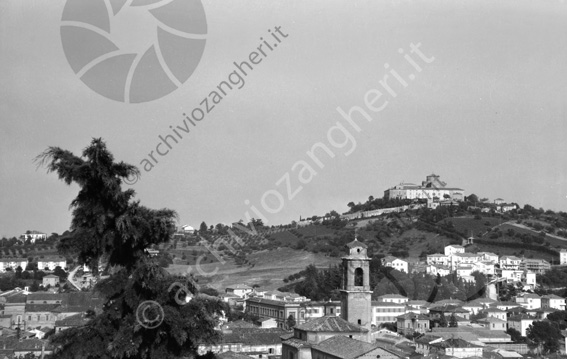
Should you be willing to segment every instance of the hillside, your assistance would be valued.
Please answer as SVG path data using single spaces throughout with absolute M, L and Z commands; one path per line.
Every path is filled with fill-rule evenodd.
M 280 287 L 284 278 L 303 269 L 310 263 L 322 268 L 339 261 L 344 252 L 344 245 L 357 237 L 368 245 L 368 254 L 375 258 L 391 255 L 403 258 L 411 257 L 424 259 L 427 254 L 440 253 L 447 244 L 462 244 L 466 238 L 473 237 L 473 245 L 467 245 L 467 252 L 487 251 L 501 255 L 515 255 L 520 257 L 545 259 L 553 264 L 557 264 L 560 250 L 567 247 L 567 214 L 533 209 L 529 206 L 506 213 L 483 213 L 477 208 L 471 208 L 464 202 L 458 206 L 438 208 L 434 210 L 423 208 L 373 217 L 348 221 L 337 218 L 324 220 L 298 227 L 288 226 L 259 228 L 256 234 L 237 233 L 241 240 L 239 244 L 228 235 L 208 234 L 200 235 L 200 244 L 179 240 L 163 248 L 173 257 L 174 264 L 168 268 L 174 273 L 184 272 L 198 260 L 204 272 L 218 270 L 214 276 L 206 276 L 194 271 L 202 283 L 209 283 L 217 288 L 236 283 L 256 284 L 269 289 Z
M 168 266 L 168 271 L 173 274 L 185 274 L 190 269 L 198 278 L 199 284 L 211 286 L 216 289 L 223 290 L 226 286 L 241 283 L 251 286 L 256 284 L 267 290 L 274 290 L 282 285 L 282 279 L 303 269 L 310 264 L 323 268 L 338 263 L 339 259 L 326 256 L 322 254 L 316 254 L 306 251 L 287 248 L 280 248 L 272 250 L 267 250 L 255 252 L 247 257 L 248 263 L 244 265 L 237 265 L 234 259 L 227 259 L 225 263 L 209 263 L 200 266 L 201 274 L 196 267 L 183 264 L 176 264 Z M 208 276 L 203 273 L 215 273 L 214 275 Z

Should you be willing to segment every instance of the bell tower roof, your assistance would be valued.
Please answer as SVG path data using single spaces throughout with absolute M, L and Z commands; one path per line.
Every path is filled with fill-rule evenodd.
M 347 243 L 346 245 L 349 249 L 356 248 L 356 247 L 367 248 L 367 245 L 362 242 L 358 241 L 357 237 L 356 239 L 351 242 Z

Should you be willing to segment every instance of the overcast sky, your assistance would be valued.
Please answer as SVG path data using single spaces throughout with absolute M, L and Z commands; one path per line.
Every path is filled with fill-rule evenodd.
M 384 190 L 402 181 L 420 183 L 433 171 L 451 186 L 491 199 L 498 198 L 555 210 L 567 211 L 567 4 L 563 1 L 264 1 L 203 1 L 208 26 L 204 55 L 192 76 L 177 90 L 155 101 L 130 104 L 107 99 L 87 87 L 71 69 L 63 50 L 60 31 L 65 0 L 5 0 L 0 3 L 0 236 L 15 236 L 29 229 L 60 233 L 68 229 L 71 220 L 69 206 L 79 187 L 68 186 L 33 163 L 33 158 L 49 146 L 58 146 L 78 154 L 95 137 L 102 137 L 117 159 L 139 166 L 143 175 L 133 186 L 142 204 L 154 208 L 168 207 L 178 212 L 181 224 L 197 225 L 236 222 L 255 206 L 271 225 L 335 210 L 345 212 L 349 201 L 364 201 L 371 195 L 381 198 Z M 184 126 L 182 114 L 191 111 L 235 69 L 233 62 L 243 62 L 261 43 L 260 37 L 268 40 L 277 25 L 286 36 L 244 79 L 246 84 L 229 92 L 217 105 L 163 156 L 155 154 L 161 136 L 174 134 L 170 127 Z M 111 36 L 118 46 L 140 46 L 156 32 L 153 18 L 122 10 L 111 23 Z M 365 109 L 374 120 L 370 122 L 355 114 L 357 130 L 340 115 L 338 107 L 347 112 L 355 105 Z M 369 111 L 364 98 L 377 91 L 383 95 L 374 104 L 386 106 L 380 111 Z M 317 143 L 328 147 L 334 157 L 319 148 L 317 164 L 307 153 Z M 152 152 L 157 162 L 149 171 L 143 167 Z M 380 83 L 387 74 L 394 96 Z M 418 71 L 402 55 L 409 54 L 422 71 Z M 406 83 L 393 80 L 392 68 Z M 412 42 L 422 53 L 410 53 Z

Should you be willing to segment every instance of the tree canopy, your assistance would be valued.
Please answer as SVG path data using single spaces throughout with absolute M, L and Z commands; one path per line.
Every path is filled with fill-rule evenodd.
M 141 206 L 138 201 L 132 201 L 135 194 L 133 189 L 122 191 L 121 183 L 130 176 L 140 176 L 139 170 L 132 165 L 121 162 L 116 162 L 101 138 L 92 140 L 91 145 L 83 150 L 81 158 L 68 151 L 57 147 L 50 147 L 36 158 L 37 164 L 46 166 L 49 172 L 56 172 L 61 180 L 69 185 L 75 183 L 80 187 L 80 191 L 70 206 L 73 210 L 71 231 L 61 238 L 58 248 L 61 253 L 68 255 L 77 255 L 80 264 L 87 264 L 96 276 L 100 260 L 105 259 L 110 266 L 122 266 L 131 271 L 136 264 L 138 259 L 144 255 L 144 250 L 152 244 L 168 241 L 175 229 L 176 212 L 168 209 L 154 210 Z

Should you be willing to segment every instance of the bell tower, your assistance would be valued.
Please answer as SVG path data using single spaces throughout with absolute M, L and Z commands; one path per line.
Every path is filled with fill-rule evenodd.
M 371 330 L 371 317 L 372 313 L 371 300 L 372 291 L 370 287 L 369 278 L 369 265 L 370 259 L 367 255 L 367 246 L 356 239 L 347 244 L 348 255 L 342 258 L 343 268 L 343 272 L 341 294 L 341 317 L 346 320 L 369 330 Z

